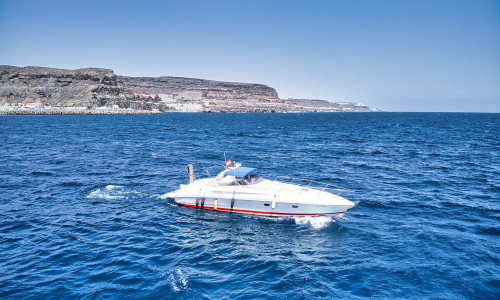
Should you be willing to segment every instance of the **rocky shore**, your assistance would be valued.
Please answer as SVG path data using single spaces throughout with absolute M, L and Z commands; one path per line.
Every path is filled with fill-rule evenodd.
M 161 114 L 162 112 L 158 110 L 153 111 L 151 110 L 137 110 L 115 109 L 90 109 L 82 110 L 60 109 L 31 109 L 28 108 L 24 109 L 0 110 L 0 115 L 125 115 L 148 114 Z
M 39 67 L 28 67 L 0 66 L 0 114 L 150 114 L 166 112 L 326 112 L 349 111 L 376 111 L 362 103 L 344 102 L 331 102 L 323 100 L 295 99 L 280 99 L 276 90 L 268 86 L 261 84 L 215 81 L 200 79 L 163 76 L 159 77 L 137 77 L 119 76 L 109 69 L 90 68 L 74 70 L 68 70 Z

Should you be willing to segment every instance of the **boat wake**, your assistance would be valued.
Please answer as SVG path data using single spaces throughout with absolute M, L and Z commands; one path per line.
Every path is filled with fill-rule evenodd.
M 109 185 L 106 186 L 92 191 L 87 195 L 87 198 L 111 199 L 123 199 L 127 198 L 131 194 L 135 194 L 138 192 L 127 190 L 126 190 L 125 186 Z
M 157 196 L 159 199 L 163 199 L 172 198 L 170 194 L 171 193 L 167 193 Z
M 298 217 L 293 217 L 294 220 L 297 225 L 306 225 L 310 226 L 315 229 L 321 229 L 326 227 L 331 223 L 335 222 L 337 221 L 333 218 L 335 217 L 327 216 L 296 216 Z

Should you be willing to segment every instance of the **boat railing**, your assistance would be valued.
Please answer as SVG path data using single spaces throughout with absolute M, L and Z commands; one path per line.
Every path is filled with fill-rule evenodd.
M 308 179 L 290 177 L 288 176 L 277 176 L 275 180 L 265 184 L 260 188 L 265 189 L 269 189 L 269 185 L 275 187 L 276 185 L 280 189 L 275 189 L 278 193 L 284 191 L 293 191 L 297 193 L 300 193 L 304 191 L 318 191 L 318 195 L 323 192 L 327 192 L 335 194 L 338 196 L 345 192 L 354 192 L 354 190 L 349 189 L 341 187 L 335 185 Z M 286 189 L 292 187 L 292 189 Z
M 201 175 L 197 176 L 194 176 L 197 178 L 195 179 L 211 178 L 215 177 L 220 171 L 220 169 L 226 167 L 222 164 L 217 164 L 206 167 L 204 163 L 196 163 L 192 165 L 198 166 L 196 167 L 196 169 L 200 169 L 197 167 L 199 166 L 203 171 Z M 215 168 L 218 168 L 218 171 L 215 172 L 218 172 L 214 175 L 211 174 Z
M 273 181 L 267 182 L 258 189 L 264 189 L 271 190 L 276 192 L 291 191 L 298 193 L 305 191 L 317 191 L 319 195 L 324 192 L 332 193 L 338 196 L 345 192 L 354 192 L 354 190 L 318 181 L 300 178 L 285 176 L 277 176 Z M 203 174 L 196 179 L 210 178 L 209 179 L 215 178 L 220 171 L 226 167 L 224 164 L 216 164 L 208 167 L 201 163 L 195 164 L 199 166 L 203 169 Z M 210 171 L 218 167 L 216 175 L 212 175 Z M 211 180 L 205 183 L 207 186 L 211 184 Z M 240 186 L 236 180 L 234 186 Z

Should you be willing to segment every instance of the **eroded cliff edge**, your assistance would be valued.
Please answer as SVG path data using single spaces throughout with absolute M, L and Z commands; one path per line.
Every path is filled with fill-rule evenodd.
M 0 66 L 0 112 L 29 110 L 42 113 L 47 110 L 68 111 L 82 113 L 105 110 L 112 112 L 158 112 L 175 111 L 198 112 L 297 112 L 320 111 L 372 111 L 372 109 L 362 104 L 344 102 L 334 103 L 322 100 L 294 99 L 281 100 L 274 88 L 261 84 L 227 82 L 188 78 L 163 76 L 159 77 L 138 77 L 118 76 L 111 69 L 90 68 L 70 70 L 40 67 L 26 67 Z
M 0 105 L 5 106 L 23 105 L 29 107 L 58 107 L 62 108 L 81 107 L 89 108 L 102 107 L 116 107 L 135 110 L 150 110 L 163 108 L 161 99 L 157 95 L 147 94 L 128 87 L 117 81 L 117 77 L 112 70 L 107 69 L 91 68 L 72 70 L 68 70 L 39 67 L 26 67 L 22 68 L 9 66 L 0 66 Z

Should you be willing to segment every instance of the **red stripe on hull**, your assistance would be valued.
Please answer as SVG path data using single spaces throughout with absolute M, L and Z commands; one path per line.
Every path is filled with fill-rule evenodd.
M 218 208 L 215 210 L 234 212 L 247 213 L 251 214 L 274 215 L 282 215 L 297 216 L 324 215 L 339 214 L 344 212 L 324 213 L 303 214 L 299 213 L 284 213 L 268 212 L 262 211 L 242 210 L 238 209 L 222 208 Z M 175 203 L 181 206 L 196 208 L 196 205 L 185 204 Z M 215 209 L 213 207 L 205 206 L 204 205 L 203 209 L 211 210 Z M 198 208 L 201 208 L 200 205 Z

